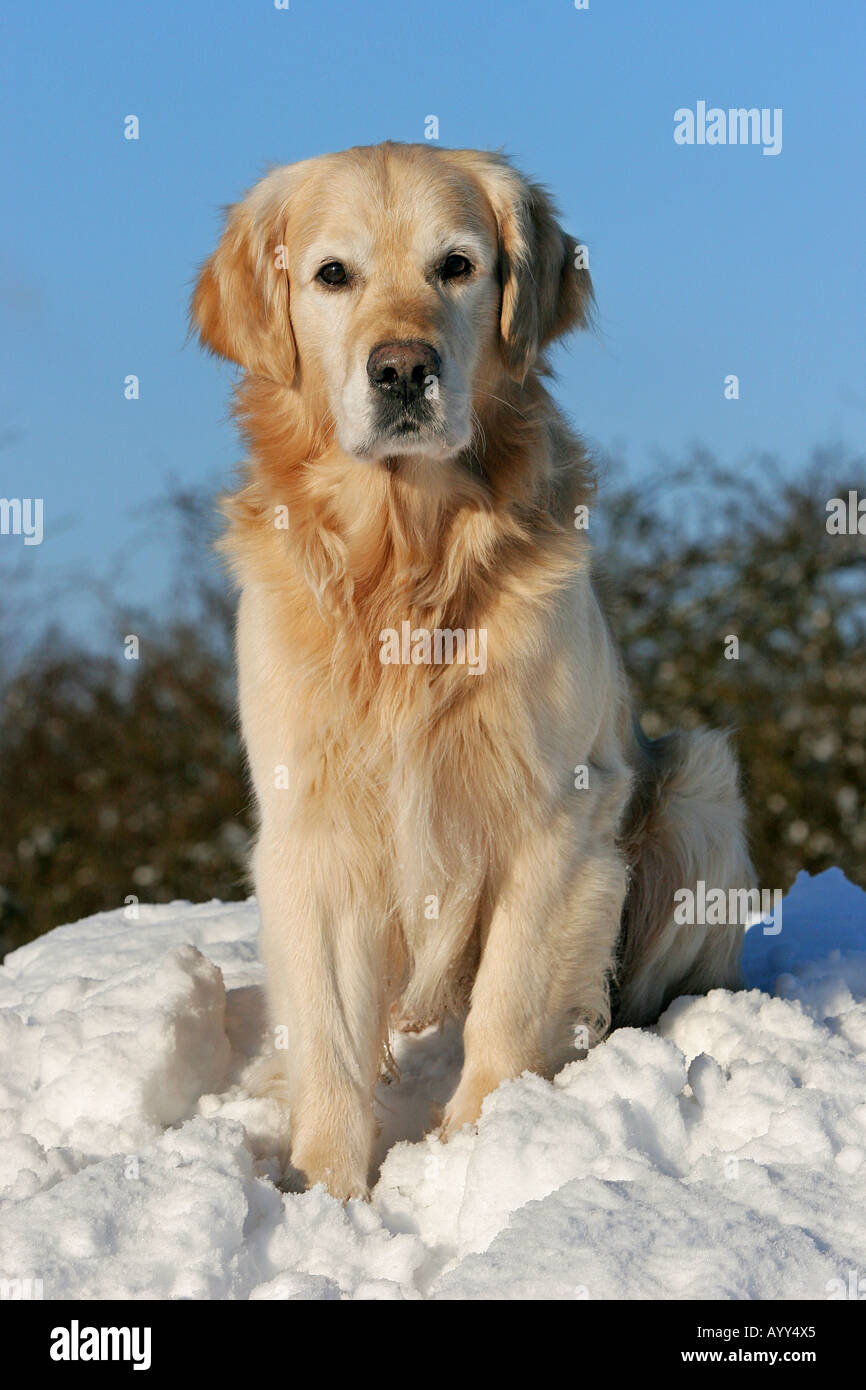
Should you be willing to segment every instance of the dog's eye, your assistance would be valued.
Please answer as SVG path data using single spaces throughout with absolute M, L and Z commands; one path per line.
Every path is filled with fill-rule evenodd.
M 349 277 L 344 265 L 336 260 L 322 266 L 316 277 L 320 282 L 330 287 L 337 287 L 347 285 Z
M 451 253 L 445 260 L 441 267 L 440 274 L 442 280 L 447 281 L 466 277 L 471 274 L 473 267 L 467 257 L 459 253 Z

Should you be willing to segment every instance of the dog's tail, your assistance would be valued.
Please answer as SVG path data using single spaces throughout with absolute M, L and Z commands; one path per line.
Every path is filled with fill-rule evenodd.
M 744 932 L 742 924 L 694 924 L 681 920 L 689 914 L 674 909 L 687 899 L 681 890 L 692 893 L 699 903 L 710 889 L 722 889 L 728 903 L 731 889 L 738 890 L 737 903 L 753 888 L 755 877 L 745 838 L 745 811 L 739 788 L 738 767 L 725 735 L 704 729 L 690 733 L 676 732 L 652 742 L 636 730 L 635 755 L 638 773 L 621 840 L 630 870 L 613 996 L 614 1026 L 640 1026 L 655 1021 L 671 1000 L 681 994 L 702 994 L 716 987 L 735 989 L 741 986 L 740 961 Z

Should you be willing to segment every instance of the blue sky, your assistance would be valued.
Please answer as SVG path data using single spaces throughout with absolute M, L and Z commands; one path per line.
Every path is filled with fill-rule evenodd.
M 80 623 L 88 605 L 71 574 L 110 576 L 130 603 L 155 598 L 165 581 L 171 547 L 161 537 L 154 504 L 169 485 L 227 481 L 241 448 L 225 416 L 233 371 L 185 344 L 187 302 L 194 269 L 215 244 L 221 204 L 234 200 L 270 165 L 381 138 L 423 140 L 425 116 L 438 115 L 442 145 L 501 147 L 555 192 L 567 228 L 588 242 L 599 307 L 599 334 L 576 338 L 557 354 L 558 398 L 588 439 L 623 454 L 634 473 L 699 442 L 745 470 L 766 450 L 797 471 L 817 444 L 860 446 L 866 413 L 862 344 L 864 191 L 862 81 L 866 11 L 861 4 L 781 0 L 730 0 L 724 5 L 595 0 L 582 12 L 569 0 L 439 0 L 431 5 L 400 0 L 292 0 L 286 12 L 266 0 L 48 6 L 17 2 L 4 20 L 2 43 L 2 182 L 5 210 L 0 227 L 0 496 L 45 497 L 45 542 L 25 549 L 18 537 L 0 537 L 0 566 L 23 565 L 43 598 L 41 613 Z M 783 147 L 775 158 L 752 146 L 679 146 L 673 141 L 674 111 L 704 101 L 710 106 L 783 109 Z M 140 117 L 140 141 L 122 138 L 127 114 Z M 124 400 L 126 374 L 140 377 L 141 399 Z M 740 377 L 740 400 L 724 400 L 726 374 Z

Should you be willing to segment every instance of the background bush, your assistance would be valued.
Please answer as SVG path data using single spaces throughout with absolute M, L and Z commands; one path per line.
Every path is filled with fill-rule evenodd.
M 705 723 L 732 728 L 744 770 L 754 856 L 762 886 L 786 888 L 801 867 L 813 873 L 835 864 L 866 886 L 866 537 L 828 535 L 826 501 L 858 486 L 866 496 L 866 468 L 834 457 L 817 457 L 808 475 L 792 480 L 766 460 L 753 482 L 720 469 L 708 455 L 697 453 L 679 470 L 665 465 L 648 481 L 625 483 L 614 460 L 602 460 L 603 486 L 590 523 L 614 630 L 623 648 L 642 722 L 648 734 Z M 145 901 L 246 897 L 245 862 L 252 815 L 236 724 L 231 647 L 233 600 L 207 549 L 216 521 L 211 499 L 180 493 L 170 503 L 179 528 L 179 575 L 170 616 L 125 613 L 116 599 L 107 602 L 102 656 L 54 629 L 23 655 L 16 641 L 11 576 L 0 616 L 0 762 L 3 783 L 0 834 L 0 951 L 7 950 L 62 922 L 121 905 L 131 894 Z M 140 636 L 140 660 L 125 661 L 122 641 L 129 632 Z M 739 659 L 725 660 L 725 638 L 739 637 Z

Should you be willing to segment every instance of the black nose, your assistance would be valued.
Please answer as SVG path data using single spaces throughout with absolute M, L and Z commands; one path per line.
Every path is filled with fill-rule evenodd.
M 402 398 L 405 405 L 423 395 L 430 378 L 438 379 L 442 365 L 439 355 L 431 344 L 418 340 L 403 340 L 383 343 L 374 348 L 368 358 L 367 373 L 370 384 L 382 391 Z

